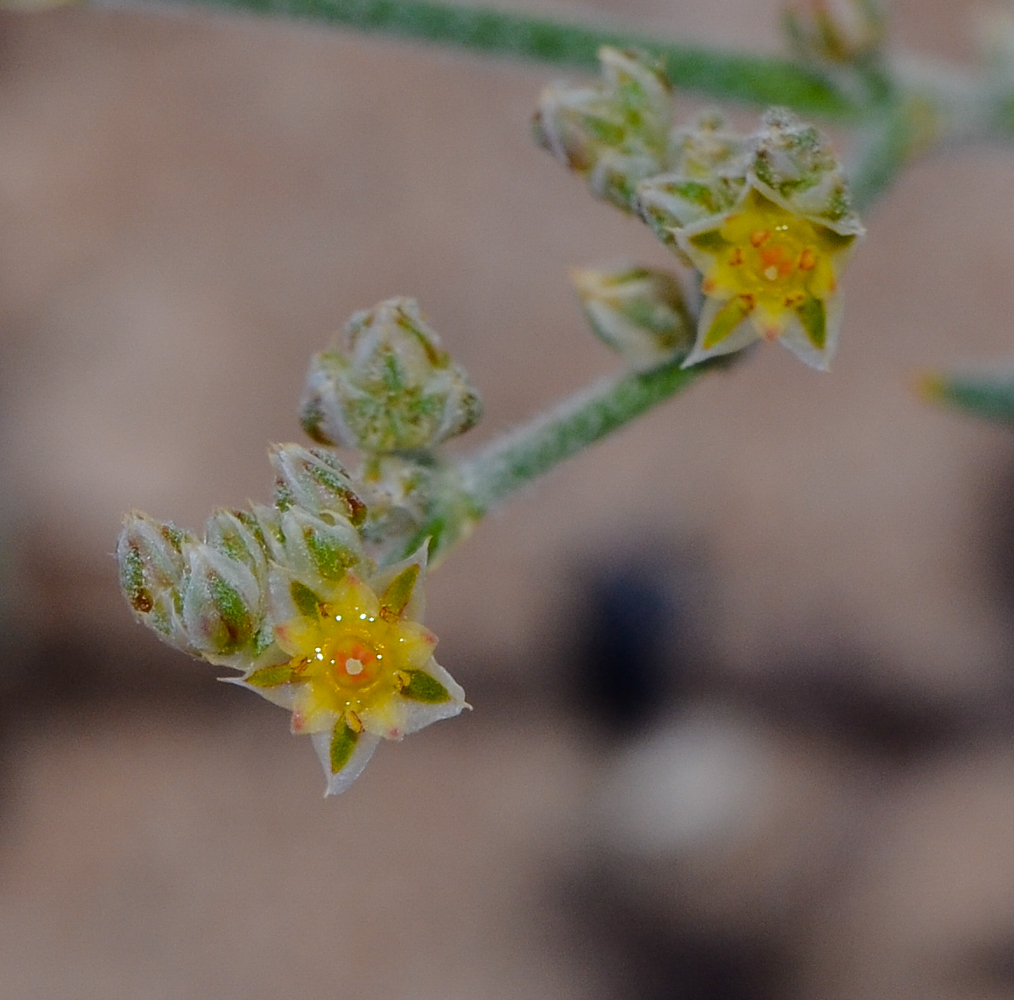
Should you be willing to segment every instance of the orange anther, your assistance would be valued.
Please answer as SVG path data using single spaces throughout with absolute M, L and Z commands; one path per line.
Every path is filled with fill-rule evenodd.
M 816 266 L 817 260 L 816 256 L 811 248 L 805 248 L 800 256 L 798 265 L 800 269 L 806 271 L 811 270 Z
M 755 230 L 750 236 L 750 242 L 753 247 L 758 248 L 764 244 L 770 237 L 770 232 L 766 230 Z
M 729 260 L 730 266 L 738 266 L 742 265 L 744 258 L 742 249 L 736 246 L 733 250 Z

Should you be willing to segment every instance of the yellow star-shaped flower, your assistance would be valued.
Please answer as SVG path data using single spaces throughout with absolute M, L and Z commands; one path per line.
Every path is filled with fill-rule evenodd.
M 252 671 L 236 681 L 292 712 L 292 732 L 310 735 L 328 777 L 327 795 L 345 790 L 364 768 L 381 738 L 396 740 L 435 721 L 457 715 L 465 706 L 463 690 L 432 657 L 438 639 L 411 616 L 421 600 L 422 561 L 412 561 L 374 581 L 375 588 L 349 571 L 320 594 L 299 581 L 288 581 L 287 592 L 278 603 L 290 603 L 293 614 L 273 629 L 277 645 L 288 660 Z M 276 580 L 275 593 L 285 589 Z
M 835 349 L 842 316 L 837 291 L 838 278 L 862 231 L 852 219 L 839 223 L 798 213 L 772 191 L 754 179 L 741 199 L 728 213 L 673 231 L 680 247 L 702 275 L 702 291 L 706 299 L 699 320 L 696 342 L 683 366 L 742 349 L 757 339 L 780 341 L 811 367 L 826 370 Z

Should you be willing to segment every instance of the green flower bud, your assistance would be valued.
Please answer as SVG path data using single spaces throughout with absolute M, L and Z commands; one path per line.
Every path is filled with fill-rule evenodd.
M 427 509 L 442 484 L 441 468 L 437 463 L 416 461 L 410 457 L 383 454 L 369 457 L 361 473 L 362 484 L 370 491 L 370 513 L 363 530 L 372 541 L 381 543 L 387 538 L 398 541 L 412 535 L 425 518 Z
M 834 64 L 854 64 L 869 61 L 880 54 L 885 38 L 886 18 L 882 6 L 875 0 L 795 0 L 786 9 L 784 15 L 784 27 L 789 40 L 798 55 L 806 60 Z
M 341 519 L 326 520 L 300 507 L 293 506 L 280 513 L 280 528 L 284 537 L 282 557 L 277 561 L 298 576 L 307 580 L 311 587 L 319 580 L 336 580 L 361 563 L 365 558 L 359 533 L 348 521 Z
M 220 509 L 214 512 L 208 520 L 205 529 L 205 543 L 231 559 L 242 562 L 252 573 L 262 586 L 267 574 L 266 544 L 259 523 L 249 511 Z
M 770 109 L 763 117 L 761 129 L 752 137 L 749 164 L 750 172 L 759 182 L 782 200 L 790 210 L 833 226 L 837 232 L 856 234 L 863 230 L 851 208 L 847 183 L 837 157 L 814 126 L 801 122 L 794 114 L 783 109 Z
M 480 517 L 464 492 L 460 472 L 454 463 L 442 461 L 439 456 L 424 453 L 415 455 L 384 455 L 370 456 L 361 473 L 361 480 L 370 497 L 370 515 L 361 530 L 371 552 L 382 566 L 429 541 L 430 565 L 436 565 L 450 546 L 468 535 Z
M 586 178 L 595 195 L 627 211 L 636 211 L 635 193 L 638 182 L 667 169 L 667 148 L 673 113 L 671 89 L 660 62 L 647 56 L 606 46 L 598 51 L 603 77 L 598 83 L 583 87 L 555 83 L 544 91 L 533 121 L 533 131 L 537 142 L 564 165 Z
M 265 596 L 264 585 L 244 562 L 231 558 L 210 545 L 198 542 L 187 544 L 184 550 L 187 560 L 187 579 L 183 590 L 182 609 L 183 621 L 191 646 L 203 656 L 213 662 L 226 662 L 237 654 L 249 660 L 254 654 L 264 616 Z
M 637 211 L 659 239 L 682 257 L 674 232 L 708 217 L 728 211 L 740 199 L 746 184 L 747 164 L 745 139 L 728 130 L 722 116 L 714 111 L 700 116 L 692 126 L 675 130 L 670 141 L 671 171 L 643 180 L 637 187 Z
M 182 619 L 182 590 L 187 570 L 183 547 L 195 541 L 193 537 L 169 523 L 161 523 L 137 511 L 126 515 L 117 545 L 117 555 L 121 588 L 136 617 L 155 631 L 163 640 L 180 649 L 189 649 L 190 645 Z
M 673 131 L 669 141 L 669 168 L 672 173 L 689 178 L 707 180 L 717 175 L 740 179 L 745 173 L 744 155 L 746 151 L 746 145 L 743 137 L 730 130 L 724 117 L 720 112 L 713 109 L 699 115 L 692 125 L 678 128 Z
M 397 297 L 353 316 L 346 326 L 345 346 L 317 355 L 311 364 L 301 415 L 303 426 L 314 439 L 327 444 L 343 444 L 368 452 L 393 452 L 430 448 L 474 426 L 482 412 L 481 400 L 462 369 L 440 347 L 438 335 L 424 323 L 416 301 Z
M 591 326 L 598 336 L 638 370 L 648 369 L 679 354 L 688 354 L 697 332 L 684 303 L 682 286 L 676 278 L 664 271 L 630 266 L 609 271 L 589 269 L 572 270 L 571 277 Z
M 366 516 L 366 506 L 356 493 L 351 479 L 339 460 L 331 453 L 302 447 L 295 444 L 285 444 L 272 447 L 269 456 L 277 475 L 275 497 L 276 505 L 282 509 L 297 505 L 327 520 L 333 520 L 336 515 L 354 524 L 360 524 Z
M 706 179 L 696 179 L 674 174 L 662 174 L 642 182 L 637 189 L 638 209 L 641 216 L 661 241 L 682 257 L 675 234 L 679 230 L 712 216 L 723 214 L 733 207 L 741 196 L 746 179 L 717 176 Z

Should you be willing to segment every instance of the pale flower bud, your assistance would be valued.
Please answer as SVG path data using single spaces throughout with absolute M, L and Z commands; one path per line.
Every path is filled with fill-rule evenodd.
M 386 541 L 403 547 L 405 537 L 410 537 L 424 521 L 431 502 L 442 486 L 441 467 L 433 462 L 422 463 L 402 455 L 374 455 L 366 462 L 360 473 L 360 478 L 369 495 L 369 516 L 362 529 L 366 537 L 375 544 L 383 546 Z
M 279 562 L 289 568 L 297 575 L 311 581 L 340 579 L 347 571 L 356 567 L 365 559 L 358 531 L 347 521 L 340 518 L 327 521 L 295 505 L 280 513 L 280 528 L 284 538 L 282 545 L 283 554 Z
M 723 115 L 715 110 L 709 110 L 699 115 L 692 125 L 674 129 L 669 140 L 669 167 L 672 172 L 689 178 L 709 179 L 717 174 L 732 177 L 742 176 L 744 172 L 743 158 L 746 146 L 743 137 L 730 130 Z
M 762 127 L 752 138 L 749 166 L 754 177 L 783 200 L 794 211 L 813 219 L 818 219 L 834 226 L 838 231 L 858 234 L 862 228 L 851 207 L 847 183 L 839 160 L 815 127 L 802 122 L 792 113 L 783 109 L 771 109 L 763 116 Z
M 564 165 L 585 177 L 595 195 L 629 212 L 636 209 L 635 194 L 638 181 L 666 170 L 667 146 L 673 111 L 671 88 L 659 62 L 647 56 L 606 46 L 599 51 L 603 79 L 593 85 L 581 87 L 558 83 L 545 89 L 532 123 L 536 141 Z
M 282 444 L 271 448 L 269 456 L 277 475 L 275 502 L 282 509 L 297 505 L 314 514 L 325 516 L 331 521 L 337 515 L 353 524 L 360 524 L 366 516 L 366 507 L 354 489 L 351 479 L 337 457 L 325 451 L 304 448 L 296 444 Z
M 670 139 L 670 172 L 647 178 L 637 187 L 637 211 L 661 241 L 682 257 L 674 232 L 708 217 L 725 212 L 735 204 L 745 190 L 747 167 L 747 145 L 744 138 L 730 131 L 721 115 L 715 112 L 707 112 L 699 117 L 693 125 L 675 130 Z
M 312 438 L 326 444 L 341 444 L 375 453 L 428 449 L 474 426 L 482 412 L 481 401 L 463 369 L 441 348 L 437 334 L 425 324 L 414 299 L 396 298 L 354 315 L 346 326 L 345 345 L 317 355 L 312 362 L 301 412 L 302 424 Z
M 247 565 L 206 544 L 198 542 L 188 544 L 184 549 L 187 560 L 187 578 L 183 592 L 182 611 L 184 623 L 191 646 L 212 663 L 253 649 L 264 617 L 265 594 L 261 583 Z
M 116 548 L 121 588 L 137 619 L 150 626 L 163 640 L 180 649 L 189 649 L 189 644 L 182 620 L 182 588 L 186 572 L 186 563 L 182 546 L 194 541 L 193 537 L 169 523 L 161 523 L 136 510 L 125 517 Z
M 790 42 L 799 55 L 805 59 L 834 64 L 854 64 L 869 60 L 880 53 L 885 39 L 886 18 L 881 4 L 875 0 L 795 0 L 785 9 L 784 26 Z
M 247 511 L 220 509 L 215 511 L 207 521 L 205 529 L 205 543 L 232 559 L 243 563 L 263 586 L 267 573 L 267 560 L 263 535 L 255 517 Z
M 682 287 L 676 278 L 665 272 L 648 268 L 628 266 L 615 270 L 576 269 L 571 272 L 571 278 L 590 324 L 598 336 L 638 370 L 651 368 L 679 354 L 688 354 L 694 340 L 695 329 L 685 306 Z

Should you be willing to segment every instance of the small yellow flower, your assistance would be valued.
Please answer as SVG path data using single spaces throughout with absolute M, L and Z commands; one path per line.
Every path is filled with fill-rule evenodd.
M 780 340 L 808 365 L 825 371 L 834 352 L 842 315 L 836 291 L 839 275 L 861 231 L 851 221 L 841 224 L 793 212 L 776 193 L 754 179 L 742 198 L 727 214 L 707 219 L 674 232 L 680 247 L 702 275 L 702 291 L 706 298 L 699 322 L 696 342 L 685 366 L 741 349 L 755 340 Z
M 387 572 L 377 585 L 380 592 L 350 571 L 319 594 L 297 580 L 288 582 L 288 591 L 278 603 L 291 603 L 292 615 L 274 628 L 275 641 L 288 660 L 250 672 L 237 681 L 292 712 L 292 732 L 310 735 L 328 777 L 327 795 L 345 790 L 364 768 L 381 738 L 396 740 L 433 722 L 459 714 L 464 706 L 464 692 L 433 658 L 437 637 L 410 616 L 421 600 L 422 559 L 417 559 Z M 276 580 L 272 589 L 276 595 L 283 589 Z

